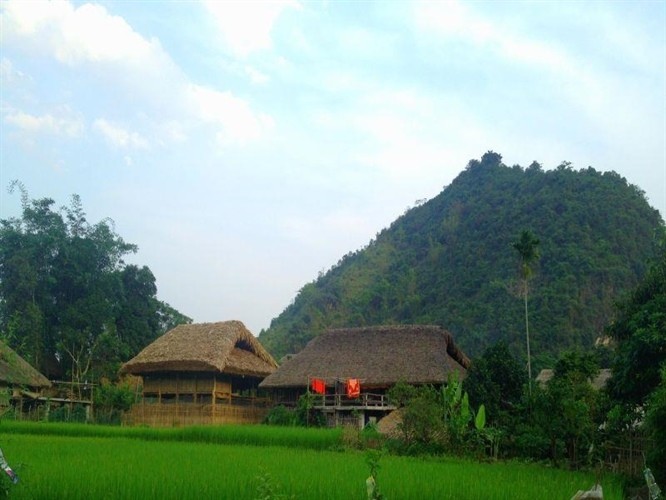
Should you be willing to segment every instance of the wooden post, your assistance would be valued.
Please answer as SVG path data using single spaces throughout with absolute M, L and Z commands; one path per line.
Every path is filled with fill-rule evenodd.
M 212 421 L 213 425 L 215 423 L 216 407 L 216 397 L 217 381 L 217 377 L 215 374 L 213 377 L 212 404 Z

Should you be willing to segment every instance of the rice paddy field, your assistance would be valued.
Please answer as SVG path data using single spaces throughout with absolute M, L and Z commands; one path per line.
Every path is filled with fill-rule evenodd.
M 0 427 L 0 444 L 8 461 L 20 475 L 20 483 L 10 487 L 9 497 L 19 499 L 218 499 L 292 498 L 303 499 L 367 499 L 365 480 L 369 474 L 365 453 L 358 451 L 329 451 L 340 448 L 341 433 L 337 431 L 259 426 L 171 429 L 119 428 L 108 427 L 1 422 Z M 377 484 L 387 499 L 570 499 L 577 490 L 589 488 L 595 481 L 594 474 L 565 471 L 532 464 L 510 463 L 479 463 L 457 459 L 438 458 L 427 459 L 386 455 L 381 458 Z M 621 488 L 618 477 L 602 477 L 605 499 L 622 499 Z

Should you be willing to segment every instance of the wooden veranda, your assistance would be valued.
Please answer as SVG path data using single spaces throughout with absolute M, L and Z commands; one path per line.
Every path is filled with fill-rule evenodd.
M 320 411 L 326 419 L 327 425 L 331 427 L 335 427 L 343 425 L 356 425 L 362 428 L 369 423 L 375 423 L 384 416 L 398 408 L 390 402 L 386 394 L 378 394 L 361 392 L 359 396 L 354 398 L 349 397 L 344 393 L 339 393 L 320 395 L 315 395 L 315 401 L 313 406 L 313 410 Z

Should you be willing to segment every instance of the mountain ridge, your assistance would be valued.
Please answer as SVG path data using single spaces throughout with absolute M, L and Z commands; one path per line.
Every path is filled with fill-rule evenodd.
M 649 206 L 642 191 L 615 172 L 600 172 L 592 168 L 575 170 L 566 162 L 547 172 L 536 161 L 527 167 L 503 165 L 500 154 L 489 151 L 479 160 L 471 160 L 463 171 L 435 197 L 408 210 L 362 249 L 345 255 L 337 264 L 301 289 L 293 301 L 258 338 L 275 357 L 301 350 L 308 341 L 326 328 L 415 323 L 440 325 L 451 331 L 459 344 L 473 357 L 498 340 L 505 340 L 517 354 L 522 351 L 524 340 L 524 310 L 517 289 L 519 259 L 511 244 L 522 230 L 531 230 L 540 240 L 540 254 L 530 292 L 530 328 L 535 359 L 545 362 L 568 348 L 590 348 L 612 317 L 614 302 L 631 289 L 645 272 L 648 261 L 656 255 L 659 240 L 665 231 L 659 211 Z

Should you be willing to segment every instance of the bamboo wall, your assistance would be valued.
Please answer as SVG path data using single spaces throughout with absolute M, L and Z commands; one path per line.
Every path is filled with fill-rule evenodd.
M 163 395 L 170 395 L 174 396 L 187 395 L 192 396 L 196 402 L 197 396 L 210 396 L 214 395 L 219 398 L 229 399 L 232 392 L 232 378 L 224 374 L 215 376 L 211 375 L 198 376 L 191 374 L 185 374 L 176 373 L 172 374 L 163 374 L 143 377 L 143 396 L 155 396 L 159 398 Z
M 244 424 L 261 423 L 270 409 L 263 405 L 245 406 L 229 404 L 214 404 L 178 403 L 165 404 L 157 403 L 140 403 L 133 406 L 123 417 L 123 424 L 128 425 L 145 425 L 159 427 L 165 427 L 199 425 Z
M 268 400 L 256 397 L 256 388 L 260 380 L 253 377 L 240 377 L 227 374 L 190 373 L 186 372 L 166 372 L 147 375 L 143 377 L 143 388 L 142 401 L 134 406 L 124 415 L 123 422 L 128 425 L 171 426 L 204 425 L 235 423 L 260 423 L 268 412 Z

